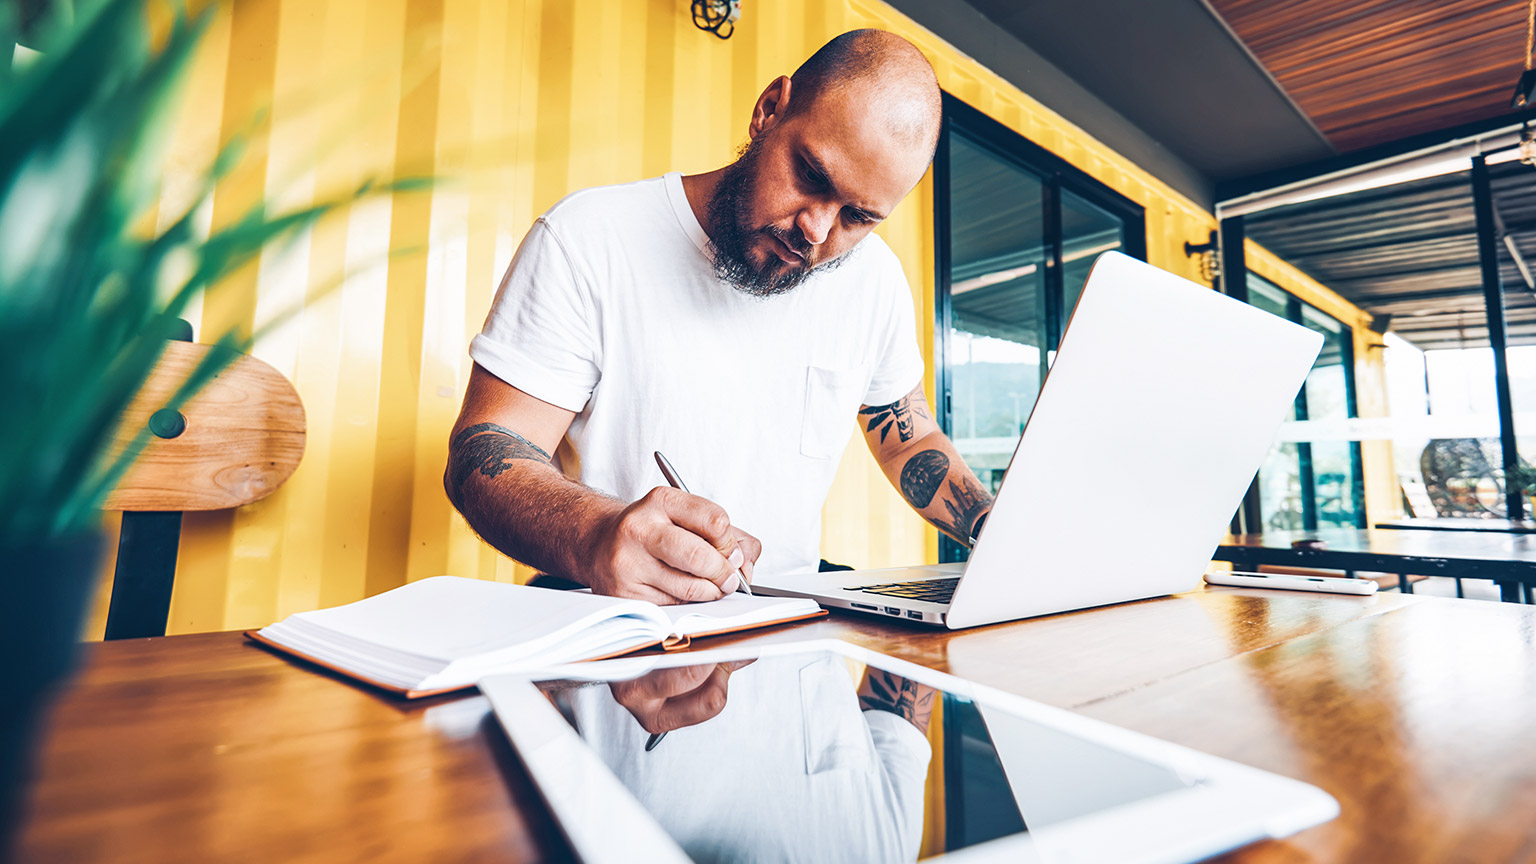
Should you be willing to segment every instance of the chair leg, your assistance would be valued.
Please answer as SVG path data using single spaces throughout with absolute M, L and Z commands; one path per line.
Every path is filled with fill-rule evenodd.
M 1406 573 L 1399 573 L 1399 587 L 1400 593 L 1409 594 L 1413 593 L 1411 584 Z
M 1456 590 L 1456 598 L 1465 598 L 1463 583 L 1461 577 L 1454 577 L 1454 581 Z
M 181 512 L 124 512 L 111 598 L 105 634 L 106 639 L 140 638 L 165 634 L 179 544 Z

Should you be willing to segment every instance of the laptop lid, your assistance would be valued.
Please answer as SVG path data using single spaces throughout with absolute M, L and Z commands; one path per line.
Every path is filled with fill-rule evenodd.
M 1322 335 L 1125 255 L 1111 252 L 1099 256 L 1089 276 L 944 622 L 958 628 L 1163 595 L 1196 587 L 1320 350 Z

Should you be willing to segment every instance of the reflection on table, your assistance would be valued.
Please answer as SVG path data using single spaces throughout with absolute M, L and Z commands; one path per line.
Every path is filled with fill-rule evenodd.
M 864 678 L 862 696 L 847 665 L 839 657 L 794 655 L 741 664 L 713 664 L 657 670 L 628 682 L 551 685 L 546 689 L 552 700 L 612 772 L 695 861 L 916 861 L 923 829 L 924 787 L 931 751 L 925 732 L 933 691 L 873 669 Z M 665 732 L 667 736 L 647 751 L 650 736 Z

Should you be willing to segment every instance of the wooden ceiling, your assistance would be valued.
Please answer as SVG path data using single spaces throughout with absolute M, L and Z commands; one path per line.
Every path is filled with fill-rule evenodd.
M 1519 0 L 1207 0 L 1212 8 L 1223 18 L 1303 112 L 1340 152 L 1349 151 L 1509 113 L 1514 86 L 1524 66 L 1528 2 Z

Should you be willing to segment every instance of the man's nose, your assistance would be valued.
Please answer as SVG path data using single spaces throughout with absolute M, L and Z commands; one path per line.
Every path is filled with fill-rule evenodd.
M 796 223 L 807 242 L 814 246 L 825 242 L 838 210 L 837 205 L 828 204 L 803 208 L 797 218 Z

